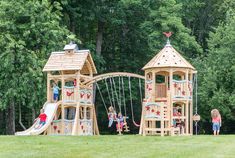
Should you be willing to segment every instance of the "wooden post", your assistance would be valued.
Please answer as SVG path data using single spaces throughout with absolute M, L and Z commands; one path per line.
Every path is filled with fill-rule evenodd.
M 93 112 L 94 110 L 93 115 L 93 121 L 95 126 L 93 127 L 95 127 L 94 130 L 96 135 L 99 135 L 99 131 L 97 121 L 95 109 L 93 106 Z
M 64 74 L 62 70 L 61 72 L 61 76 L 62 74 L 61 79 L 61 89 L 62 97 L 61 112 L 61 120 L 62 118 L 61 123 L 61 133 L 64 134 L 65 124 L 65 115 L 64 100 L 64 94 L 65 96 L 64 92 L 65 94 L 64 89 L 65 83 L 64 78 Z
M 145 106 L 144 108 L 144 103 L 142 103 L 142 109 L 141 118 L 141 122 L 139 132 L 139 134 L 144 134 L 145 126 L 145 122 L 146 124 L 145 119 L 145 115 L 144 110 Z
M 190 134 L 193 135 L 193 96 L 191 97 L 190 106 Z M 191 70 L 190 73 L 190 81 L 193 82 L 193 74 Z M 191 89 L 193 92 L 193 87 L 191 86 L 192 89 Z M 189 91 L 189 88 L 188 89 Z M 189 93 L 190 95 L 190 92 Z
M 72 131 L 72 135 L 77 135 L 78 133 L 78 128 L 79 130 L 78 125 L 80 119 L 79 116 L 80 100 L 79 86 L 80 84 L 80 72 L 77 72 L 76 75 L 77 87 L 76 85 L 74 93 L 74 97 L 76 104 L 76 112 L 75 116 L 74 123 Z
M 144 111 L 144 102 L 141 103 L 142 105 L 141 120 L 140 124 L 139 133 L 140 135 L 144 135 L 145 125 L 144 126 L 145 123 L 144 114 L 145 116 Z M 146 86 L 147 76 L 148 72 L 145 72 L 145 94 L 144 98 L 146 98 L 147 94 L 146 95 L 147 91 Z
M 186 122 L 185 126 L 187 127 L 185 127 L 186 131 L 187 136 L 189 132 L 189 99 L 190 98 L 186 98 Z M 188 82 L 189 78 L 188 77 L 189 72 L 187 68 L 186 75 L 186 85 L 187 89 L 186 87 L 187 90 L 189 85 Z M 189 90 L 186 91 L 186 96 L 188 97 L 189 95 Z
M 172 128 L 173 124 L 173 70 L 171 67 L 169 77 L 170 83 L 169 81 L 170 85 L 169 83 L 170 87 L 169 100 L 169 117 L 170 115 L 169 119 L 170 123 L 170 128 Z M 171 130 L 171 135 L 174 134 L 172 132 L 175 132 Z
M 52 101 L 51 96 L 51 91 L 50 88 L 51 90 L 50 79 L 51 75 L 50 72 L 47 72 L 47 102 L 51 102 Z
M 152 91 L 151 98 L 152 96 L 151 101 L 154 102 L 155 102 L 156 98 L 156 72 L 152 70 L 152 82 L 153 80 L 152 85 Z
M 165 132 L 164 127 L 165 129 L 164 124 L 164 113 L 163 115 L 164 111 L 164 107 L 162 105 L 161 108 L 160 115 L 161 113 L 160 117 L 161 115 L 160 127 L 161 125 L 161 136 L 164 136 L 164 130 Z
M 143 121 L 143 129 L 142 133 L 143 131 L 143 136 L 146 136 L 146 128 L 145 130 L 146 126 L 146 121 L 147 120 L 143 119 L 144 123 Z

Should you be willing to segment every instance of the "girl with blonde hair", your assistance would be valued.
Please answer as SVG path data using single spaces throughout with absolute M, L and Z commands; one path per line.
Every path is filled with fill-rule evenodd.
M 217 135 L 219 135 L 220 129 L 220 128 L 222 124 L 221 116 L 218 110 L 217 109 L 213 109 L 211 112 L 212 121 L 213 125 L 212 125 L 214 136 Z

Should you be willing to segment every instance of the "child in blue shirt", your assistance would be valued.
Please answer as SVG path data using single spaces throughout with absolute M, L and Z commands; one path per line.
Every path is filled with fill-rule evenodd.
M 53 83 L 53 98 L 54 102 L 57 102 L 59 99 L 59 92 L 60 88 L 58 87 L 56 83 Z

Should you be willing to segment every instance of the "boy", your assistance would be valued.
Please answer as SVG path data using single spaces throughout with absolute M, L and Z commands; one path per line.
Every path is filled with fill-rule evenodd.
M 57 102 L 59 98 L 59 92 L 60 88 L 58 87 L 56 83 L 53 83 L 53 98 L 54 102 Z
M 46 123 L 47 116 L 44 112 L 44 109 L 41 109 L 40 112 L 40 114 L 38 118 L 40 119 L 40 121 L 38 127 L 35 129 L 38 129 L 45 125 Z

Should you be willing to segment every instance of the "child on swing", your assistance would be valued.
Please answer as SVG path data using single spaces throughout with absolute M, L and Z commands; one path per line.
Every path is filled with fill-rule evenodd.
M 108 109 L 109 113 L 108 111 L 108 116 L 109 122 L 108 127 L 110 128 L 115 120 L 116 120 L 116 112 L 113 107 L 114 106 L 110 106 Z
M 214 136 L 219 135 L 220 129 L 220 128 L 222 124 L 221 116 L 218 110 L 217 109 L 213 109 L 211 112 L 212 122 L 213 126 L 212 124 L 213 132 Z
M 124 118 L 121 113 L 120 111 L 118 114 L 116 127 L 117 131 L 117 133 L 118 131 L 120 136 L 123 129 L 124 123 Z

